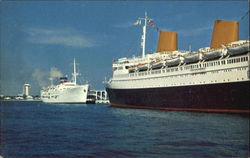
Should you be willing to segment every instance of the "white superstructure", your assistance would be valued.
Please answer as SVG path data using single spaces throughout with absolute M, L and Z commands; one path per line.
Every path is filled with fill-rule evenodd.
M 209 60 L 207 61 L 203 59 L 191 64 L 184 63 L 185 57 L 183 52 L 183 55 L 176 58 L 182 58 L 177 66 L 169 67 L 167 66 L 168 60 L 164 60 L 158 61 L 158 67 L 152 69 L 154 59 L 153 56 L 158 54 L 147 54 L 145 59 L 141 58 L 129 59 L 124 59 L 113 64 L 113 77 L 107 82 L 107 86 L 113 89 L 133 89 L 146 88 L 169 87 L 184 86 L 193 85 L 210 84 L 223 83 L 234 82 L 249 81 L 249 53 L 236 56 L 231 56 L 227 55 L 216 60 Z M 146 68 L 141 71 L 139 69 L 141 65 L 145 65 Z M 241 41 L 238 43 L 244 43 L 249 46 L 249 41 Z M 137 65 L 136 67 L 132 67 L 131 69 L 135 69 L 131 72 L 130 70 L 131 65 Z M 161 55 L 160 59 L 163 59 L 165 55 Z M 151 65 L 148 59 L 152 58 Z M 145 62 L 145 64 L 139 61 Z
M 76 63 L 74 58 L 73 72 L 72 74 L 73 78 L 71 82 L 68 82 L 66 77 L 61 77 L 60 80 L 60 84 L 56 85 L 53 85 L 41 90 L 41 99 L 43 102 L 50 103 L 86 103 L 87 98 L 87 94 L 89 86 L 88 84 L 80 85 L 77 84 L 77 77 L 78 73 L 76 71 Z

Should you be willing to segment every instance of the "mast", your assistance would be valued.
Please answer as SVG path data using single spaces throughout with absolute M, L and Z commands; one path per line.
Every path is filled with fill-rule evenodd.
M 145 57 L 145 53 L 146 41 L 146 31 L 148 22 L 152 21 L 153 20 L 147 17 L 147 12 L 145 12 L 145 17 L 143 18 L 139 18 L 140 20 L 144 20 L 144 22 L 143 31 L 142 29 L 143 33 L 141 39 L 142 54 L 142 57 Z
M 141 44 L 142 48 L 142 57 L 145 57 L 145 52 L 146 38 L 146 34 L 147 20 L 147 12 L 145 12 L 145 16 L 143 29 L 142 42 Z
M 76 62 L 74 57 L 73 67 L 73 71 L 72 75 L 73 77 L 73 81 L 76 85 L 76 76 L 78 75 L 76 71 Z

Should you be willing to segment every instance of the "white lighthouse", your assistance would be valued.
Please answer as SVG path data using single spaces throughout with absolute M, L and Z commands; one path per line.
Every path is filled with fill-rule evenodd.
M 25 97 L 30 96 L 30 84 L 24 84 L 23 87 L 23 96 L 27 96 Z

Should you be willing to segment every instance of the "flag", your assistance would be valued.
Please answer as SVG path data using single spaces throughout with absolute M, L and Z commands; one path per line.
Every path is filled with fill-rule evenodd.
M 151 21 L 147 23 L 150 27 L 154 27 L 154 23 Z
M 140 25 L 141 24 L 141 20 L 137 20 L 134 24 L 135 25 Z
M 150 20 L 147 24 L 149 26 L 153 28 L 155 28 L 159 33 L 159 28 L 153 23 L 154 22 Z

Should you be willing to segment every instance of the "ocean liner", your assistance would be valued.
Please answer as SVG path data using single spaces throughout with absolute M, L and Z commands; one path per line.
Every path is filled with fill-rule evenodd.
M 140 18 L 137 23 L 143 24 L 143 30 L 141 46 L 142 46 L 142 57 L 121 58 L 113 62 L 112 67 L 112 77 L 106 83 L 106 88 L 109 97 L 110 105 L 114 107 L 135 108 L 141 108 L 165 110 L 205 112 L 238 113 L 250 113 L 249 108 L 249 79 L 250 75 L 249 70 L 249 40 L 239 40 L 238 25 L 237 21 L 216 20 L 214 25 L 210 47 L 202 48 L 194 52 L 177 50 L 177 33 L 173 32 L 159 31 L 159 38 L 156 52 L 151 54 L 145 54 L 145 46 L 147 25 L 152 21 L 145 13 L 145 18 Z
M 78 73 L 76 71 L 76 62 L 74 58 L 73 68 L 72 79 L 71 83 L 70 81 L 69 83 L 67 77 L 60 77 L 60 84 L 56 85 L 52 85 L 48 87 L 41 90 L 41 100 L 46 103 L 60 103 L 75 104 L 79 104 L 86 103 L 87 98 L 87 94 L 89 87 L 89 85 L 88 84 L 80 85 L 77 84 L 77 77 Z

